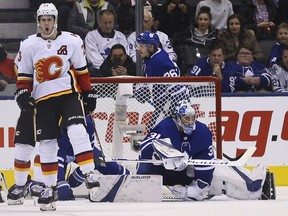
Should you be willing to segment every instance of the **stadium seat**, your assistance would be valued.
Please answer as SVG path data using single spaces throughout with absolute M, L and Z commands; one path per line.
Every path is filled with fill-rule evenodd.
M 264 39 L 266 40 L 262 40 L 258 41 L 259 44 L 263 51 L 264 58 L 263 59 L 263 63 L 267 65 L 268 67 L 269 65 L 269 57 L 271 50 L 275 43 L 277 43 L 277 40 L 275 39 Z

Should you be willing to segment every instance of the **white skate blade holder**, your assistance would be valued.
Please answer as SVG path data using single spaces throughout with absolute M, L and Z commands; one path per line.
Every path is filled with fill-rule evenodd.
M 7 204 L 10 205 L 22 205 L 24 202 L 24 197 L 21 198 L 17 200 L 15 200 L 7 199 Z

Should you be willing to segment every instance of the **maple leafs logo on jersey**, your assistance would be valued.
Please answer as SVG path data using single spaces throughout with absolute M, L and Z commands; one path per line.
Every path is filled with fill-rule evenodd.
M 57 78 L 61 75 L 62 69 L 63 64 L 62 59 L 57 56 L 50 56 L 52 57 L 44 58 L 39 60 L 35 63 L 36 77 L 37 81 L 40 83 L 50 80 L 56 79 Z

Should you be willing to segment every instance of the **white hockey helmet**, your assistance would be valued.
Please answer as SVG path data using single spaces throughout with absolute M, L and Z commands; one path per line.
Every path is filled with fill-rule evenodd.
M 58 11 L 53 3 L 42 3 L 39 7 L 37 11 L 37 26 L 39 30 L 40 25 L 39 20 L 40 16 L 54 16 L 55 21 L 54 25 L 54 29 L 57 29 L 58 13 Z
M 195 109 L 192 106 L 187 100 L 181 100 L 176 103 L 175 108 L 173 114 L 174 117 L 178 126 L 182 128 L 185 134 L 190 135 L 191 135 L 193 130 L 195 129 L 196 113 Z

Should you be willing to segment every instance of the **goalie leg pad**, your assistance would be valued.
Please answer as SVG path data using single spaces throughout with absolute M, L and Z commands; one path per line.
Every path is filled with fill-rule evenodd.
M 214 172 L 212 181 L 210 186 L 209 195 L 218 195 L 225 194 L 231 198 L 243 200 L 255 200 L 260 198 L 266 174 L 266 167 L 262 166 L 257 166 L 251 171 L 243 167 L 226 167 L 216 167 Z
M 100 186 L 96 192 L 90 193 L 89 199 L 93 202 L 162 202 L 162 176 L 158 175 L 105 175 L 103 176 L 99 176 L 99 180 Z

